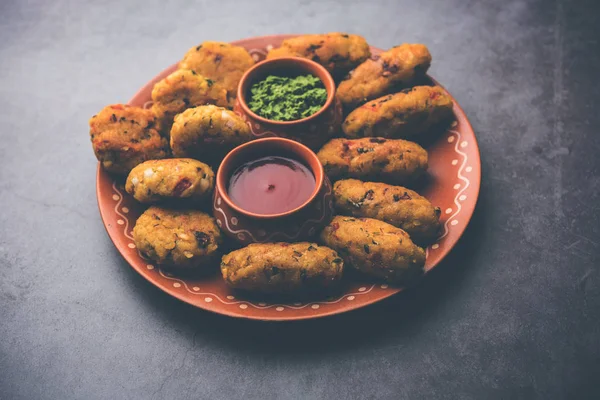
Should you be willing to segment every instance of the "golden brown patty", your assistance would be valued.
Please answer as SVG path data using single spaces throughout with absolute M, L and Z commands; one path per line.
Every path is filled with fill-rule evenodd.
M 334 285 L 341 279 L 343 272 L 343 261 L 336 252 L 329 248 L 306 242 L 298 243 L 275 243 L 253 244 L 223 256 L 221 264 L 222 276 L 228 284 L 235 288 L 267 293 L 288 293 L 326 289 Z
M 151 206 L 138 218 L 133 233 L 135 243 L 140 253 L 159 264 L 190 269 L 205 267 L 210 267 L 211 263 L 216 264 L 219 248 L 222 242 L 222 236 L 213 218 L 203 212 L 195 210 L 175 210 Z
M 152 111 L 127 105 L 115 104 L 104 108 L 89 120 L 91 141 L 96 157 L 101 163 L 104 169 L 110 172 L 121 174 L 126 174 L 138 164 L 146 160 L 164 158 L 168 156 L 168 144 L 165 138 L 161 137 L 156 128 L 156 118 Z
M 400 186 L 394 186 L 382 183 L 364 182 L 353 179 L 337 181 L 334 186 L 334 196 L 336 211 L 344 215 L 377 219 L 388 223 L 406 231 L 414 242 L 423 245 L 429 244 L 435 241 L 439 233 L 440 225 L 440 209 L 432 205 L 426 198 L 411 190 Z
M 418 179 L 426 172 L 428 165 L 428 156 L 427 151 L 417 144 L 403 140 L 395 140 L 379 138 L 364 138 L 362 139 L 333 139 L 323 146 L 317 155 L 323 165 L 325 171 L 331 180 L 336 180 L 344 178 L 354 178 L 398 184 L 410 183 Z
M 207 158 L 211 160 L 217 157 L 223 157 L 226 152 L 243 143 L 254 139 L 248 126 L 237 114 L 224 108 L 210 105 L 191 108 L 176 116 L 171 131 L 170 141 L 173 154 L 178 157 L 191 157 L 203 160 Z
M 449 95 L 439 87 L 418 86 L 411 89 L 407 89 L 399 93 L 382 97 L 367 103 L 351 112 L 343 123 L 342 128 L 347 137 L 370 137 L 374 136 L 397 139 L 408 139 L 424 132 L 436 124 L 448 119 L 452 116 L 453 103 Z
M 413 243 L 407 233 L 403 230 L 381 221 L 367 218 L 355 218 L 340 216 L 336 216 L 332 221 L 323 231 L 321 235 L 322 242 L 337 251 L 344 260 L 346 264 L 366 274 L 394 283 L 405 283 L 422 274 L 425 261 L 425 251 Z
M 214 80 L 205 77 L 191 70 L 177 70 L 162 80 L 156 83 L 152 91 L 152 99 L 154 102 L 152 109 L 158 118 L 159 125 L 159 129 L 163 132 L 168 135 L 175 115 L 184 111 L 189 108 L 207 104 L 215 104 L 221 106 L 227 107 L 229 104 L 227 97 L 227 90 L 220 84 Z
M 190 199 L 196 201 L 208 198 L 212 193 L 214 186 L 214 173 L 209 166 L 199 161 L 187 158 L 152 160 L 140 164 L 131 171 L 126 182 L 126 190 L 137 200 L 143 203 L 154 203 L 165 200 L 174 199 Z
M 424 76 L 431 63 L 431 56 L 426 46 L 419 44 L 402 44 L 382 53 L 377 60 L 370 59 L 361 64 L 353 71 L 348 79 L 341 82 L 337 91 L 337 95 L 346 109 L 351 109 L 365 102 L 379 97 L 387 93 L 394 87 L 401 84 L 405 86 L 417 78 Z
M 330 33 L 326 34 L 304 35 L 284 40 L 281 46 L 268 52 L 267 59 L 293 56 L 307 58 L 312 60 L 322 65 L 335 77 L 342 77 L 349 71 L 370 57 L 370 49 L 365 39 L 361 36 L 342 33 Z
M 249 53 L 242 47 L 220 42 L 205 41 L 199 45 L 190 49 L 179 63 L 179 68 L 193 70 L 197 73 L 207 78 L 214 80 L 222 85 L 227 91 L 229 99 L 229 106 L 233 108 L 233 102 L 236 97 L 237 87 L 240 80 L 245 71 L 254 65 L 254 61 Z

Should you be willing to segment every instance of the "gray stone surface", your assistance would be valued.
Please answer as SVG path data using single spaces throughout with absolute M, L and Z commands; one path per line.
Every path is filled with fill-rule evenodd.
M 600 54 L 597 1 L 460 0 L 199 2 L 169 1 L 35 1 L 1 0 L 0 7 L 0 395 L 2 399 L 530 399 L 600 398 L 600 279 L 599 275 L 600 125 Z M 235 320 L 197 310 L 164 294 L 141 278 L 123 260 L 108 239 L 98 213 L 95 195 L 95 161 L 88 138 L 87 119 L 107 103 L 127 101 L 139 87 L 201 40 L 228 40 L 274 33 L 324 32 L 337 30 L 363 34 L 370 43 L 386 48 L 403 41 L 427 43 L 435 58 L 431 72 L 456 96 L 474 125 L 482 151 L 483 174 L 480 203 L 466 235 L 445 263 L 414 290 L 367 309 L 332 318 L 292 324 L 273 324 Z

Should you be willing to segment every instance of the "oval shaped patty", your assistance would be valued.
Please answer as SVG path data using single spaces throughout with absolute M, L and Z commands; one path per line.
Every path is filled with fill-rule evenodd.
M 152 111 L 137 107 L 119 104 L 114 104 L 103 108 L 100 112 L 89 120 L 90 136 L 95 155 L 105 170 L 116 174 L 128 174 L 136 165 L 147 160 L 164 158 L 168 156 L 168 142 L 161 136 L 156 128 L 156 118 Z
M 214 172 L 209 166 L 197 160 L 185 158 L 178 158 L 174 159 L 152 160 L 138 165 L 130 172 L 126 182 L 126 192 L 132 194 L 134 198 L 142 203 L 155 203 L 162 200 L 179 199 L 190 199 L 198 201 L 210 197 L 214 187 Z
M 399 85 L 406 85 L 425 75 L 431 63 L 431 54 L 424 44 L 402 44 L 382 53 L 376 60 L 370 59 L 362 63 L 352 72 L 348 78 L 340 83 L 337 91 L 337 95 L 346 110 L 350 110 L 363 103 L 388 93 L 395 87 Z
M 140 253 L 160 265 L 189 269 L 203 269 L 215 264 L 218 258 L 222 237 L 221 233 L 213 218 L 207 214 L 197 210 L 177 210 L 151 206 L 137 220 L 133 232 L 134 241 Z
M 229 106 L 233 107 L 234 100 L 236 97 L 237 87 L 240 80 L 245 71 L 254 65 L 254 61 L 249 53 L 242 47 L 220 42 L 206 41 L 192 48 L 187 52 L 179 63 L 179 68 L 193 70 L 197 73 L 222 85 L 227 91 Z
M 365 39 L 358 35 L 333 32 L 334 33 L 322 34 L 304 35 L 284 40 L 279 48 L 271 49 L 267 55 L 267 59 L 283 57 L 300 57 L 310 59 L 322 65 L 331 73 L 334 78 L 343 76 L 358 65 L 370 57 L 370 49 Z
M 344 263 L 335 251 L 329 248 L 308 242 L 300 242 L 298 243 L 256 243 L 222 256 L 221 269 L 223 277 L 230 286 L 235 288 L 265 293 L 293 293 L 318 290 L 325 290 L 336 284 L 342 278 Z
M 364 137 L 382 137 L 396 139 L 408 139 L 416 136 L 426 131 L 435 125 L 450 118 L 453 114 L 453 102 L 449 95 L 440 87 L 418 86 L 411 89 L 407 89 L 399 93 L 382 97 L 367 103 L 351 112 L 343 123 L 342 128 L 346 136 L 353 138 Z
M 347 265 L 367 274 L 392 283 L 407 283 L 422 274 L 425 261 L 425 251 L 413 243 L 407 233 L 403 230 L 381 221 L 373 219 L 336 216 L 326 228 L 321 233 L 322 242 L 338 252 Z
M 395 140 L 379 138 L 365 138 L 361 139 L 334 139 L 325 144 L 317 154 L 327 174 L 332 181 L 344 178 L 355 178 L 397 184 L 405 184 L 413 182 L 421 177 L 426 171 L 428 167 L 428 156 L 427 151 L 415 143 L 399 139 Z
M 254 138 L 247 124 L 236 114 L 232 111 L 212 105 L 207 105 L 188 109 L 176 116 L 171 130 L 170 141 L 173 155 L 177 157 L 191 157 L 211 161 L 221 158 L 231 149 Z

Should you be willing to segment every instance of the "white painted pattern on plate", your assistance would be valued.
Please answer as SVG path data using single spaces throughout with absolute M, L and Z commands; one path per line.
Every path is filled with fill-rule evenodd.
M 124 197 L 124 195 L 118 188 L 115 181 L 114 183 L 113 181 L 112 189 L 119 195 L 119 199 L 116 204 L 114 209 L 115 213 L 121 217 L 125 222 L 124 227 L 124 231 L 123 231 L 125 236 L 133 241 L 133 237 L 129 234 L 129 220 L 127 216 L 119 211 L 120 206 L 123 201 Z
M 453 130 L 449 130 L 449 134 L 456 134 L 456 139 L 454 149 L 463 159 L 461 164 L 457 172 L 457 177 L 466 183 L 456 194 L 454 199 L 454 203 L 457 207 L 455 212 L 447 219 L 444 225 L 444 230 L 443 234 L 439 237 L 437 242 L 439 243 L 442 239 L 448 235 L 449 231 L 449 223 L 454 220 L 453 225 L 456 225 L 458 221 L 455 220 L 456 216 L 461 212 L 462 208 L 459 198 L 470 185 L 470 181 L 466 177 L 461 174 L 467 163 L 467 154 L 459 150 L 459 143 L 461 143 L 461 136 L 459 131 Z
M 355 295 L 363 295 L 372 291 L 376 285 L 374 284 L 365 291 L 359 291 L 355 293 L 346 293 L 339 298 L 334 300 L 308 303 L 298 306 L 286 304 L 271 304 L 261 303 L 255 304 L 248 301 L 226 301 L 216 294 L 208 292 L 201 292 L 190 290 L 186 282 L 180 279 L 167 275 L 159 268 L 159 274 L 164 278 L 179 284 L 190 293 L 196 295 L 212 296 L 225 305 L 239 305 L 243 304 L 259 309 L 279 308 L 280 307 L 298 310 L 303 309 L 316 304 L 335 304 L 348 297 L 352 297 L 353 300 Z

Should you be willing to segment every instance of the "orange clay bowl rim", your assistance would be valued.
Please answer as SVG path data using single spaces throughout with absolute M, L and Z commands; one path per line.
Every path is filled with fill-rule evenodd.
M 322 188 L 325 175 L 323 167 L 316 154 L 306 146 L 293 140 L 279 137 L 270 137 L 255 140 L 245 143 L 231 150 L 224 158 L 220 165 L 216 175 L 216 187 L 217 191 L 228 206 L 237 212 L 248 217 L 258 219 L 273 219 L 289 216 L 304 208 L 314 200 Z M 302 158 L 312 159 L 313 163 L 308 163 L 309 168 L 315 177 L 316 184 L 311 196 L 303 203 L 299 206 L 291 210 L 282 213 L 272 214 L 259 214 L 248 211 L 236 205 L 230 198 L 226 189 L 226 184 L 229 177 L 225 175 L 224 171 L 233 160 L 243 152 L 254 146 L 262 147 L 266 144 L 272 144 L 280 147 L 283 145 L 298 151 L 293 151 Z M 306 155 L 306 157 L 301 157 L 302 153 Z
M 335 83 L 330 73 L 321 65 L 311 60 L 298 57 L 280 57 L 282 58 L 268 59 L 260 62 L 256 64 L 244 73 L 238 85 L 237 92 L 237 97 L 239 104 L 245 113 L 254 119 L 263 123 L 284 126 L 289 126 L 308 122 L 316 118 L 324 112 L 333 102 L 335 95 L 336 88 Z M 322 81 L 327 93 L 327 98 L 325 103 L 318 111 L 311 115 L 301 119 L 289 121 L 281 121 L 268 119 L 260 116 L 251 110 L 248 106 L 246 100 L 246 91 L 250 89 L 248 81 L 256 75 L 259 71 L 275 64 L 285 64 L 280 67 L 273 67 L 273 70 L 290 68 L 285 66 L 286 63 L 293 64 L 297 69 L 302 70 L 318 78 Z

